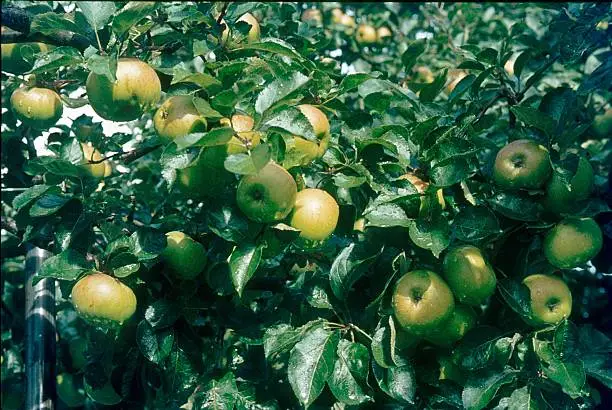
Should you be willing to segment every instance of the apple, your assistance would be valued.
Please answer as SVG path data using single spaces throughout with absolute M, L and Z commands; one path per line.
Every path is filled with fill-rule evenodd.
M 86 82 L 86 91 L 91 106 L 98 115 L 105 119 L 113 121 L 130 121 L 139 118 L 144 112 L 157 104 L 161 94 L 161 83 L 155 71 L 146 63 L 135 58 L 120 58 L 117 65 L 116 81 L 112 82 L 104 75 L 90 72 Z
M 22 87 L 15 90 L 11 96 L 10 101 L 12 109 L 18 119 L 26 125 L 39 130 L 45 130 L 56 124 L 63 114 L 63 106 L 59 95 L 54 91 L 49 89 L 33 87 L 29 88 Z
M 513 76 L 514 74 L 514 66 L 516 59 L 516 57 L 512 57 L 506 61 L 504 65 L 504 69 L 509 76 Z
M 136 309 L 137 300 L 133 291 L 116 278 L 100 272 L 95 272 L 84 277 L 77 282 L 73 288 L 71 294 L 72 302 L 76 311 L 82 318 L 91 323 L 97 325 L 108 325 L 121 324 L 132 316 Z
M 465 334 L 476 324 L 476 315 L 472 309 L 466 306 L 459 305 L 455 305 L 455 308 L 450 316 L 435 329 L 425 335 L 426 340 L 438 346 L 448 346 L 462 339 Z
M 322 22 L 322 14 L 320 10 L 315 8 L 311 8 L 303 11 L 301 17 L 301 21 L 303 22 L 307 22 L 311 21 L 316 24 L 321 24 Z
M 449 94 L 453 91 L 456 86 L 463 78 L 467 76 L 468 73 L 462 70 L 450 70 L 448 73 L 448 79 L 449 83 L 447 84 L 446 89 L 447 94 Z
M 588 160 L 581 156 L 578 161 L 576 172 L 569 181 L 569 187 L 564 183 L 560 174 L 554 172 L 546 188 L 546 192 L 544 200 L 546 209 L 558 214 L 567 213 L 574 211 L 580 206 L 580 201 L 586 200 L 592 194 L 594 187 L 594 172 L 592 167 Z
M 166 232 L 167 241 L 167 245 L 161 256 L 167 268 L 177 277 L 181 279 L 190 280 L 198 276 L 203 270 L 207 261 L 207 254 L 203 245 L 184 233 L 178 231 Z
M 330 132 L 330 125 L 326 115 L 319 109 L 309 104 L 302 104 L 297 107 L 310 123 L 316 136 L 320 141 L 311 141 L 299 136 L 294 136 L 286 142 L 286 149 L 284 165 L 289 168 L 294 166 L 303 165 L 307 165 L 314 160 L 323 156 L 327 149 L 331 135 Z
M 237 136 L 233 136 L 226 145 L 215 146 L 210 148 L 217 155 L 225 161 L 225 158 L 229 155 L 245 153 L 251 148 L 257 145 L 261 142 L 261 132 L 253 131 L 254 125 L 254 119 L 248 115 L 238 114 L 234 114 L 231 119 L 223 118 L 219 121 L 223 125 L 231 127 L 237 134 Z M 216 161 L 222 165 L 222 161 Z
M 261 169 L 255 174 L 244 176 L 239 183 L 236 193 L 236 197 L 237 205 L 248 218 L 257 222 L 264 223 L 276 222 L 285 218 L 292 210 L 296 201 L 297 187 L 295 180 L 284 168 L 274 162 L 270 162 Z
M 392 31 L 388 27 L 384 26 L 377 28 L 377 40 L 382 43 L 386 41 L 392 37 L 393 35 Z
M 345 14 L 344 13 L 340 8 L 333 8 L 331 12 L 332 18 L 332 22 L 336 24 L 341 24 L 342 18 Z
M 534 274 L 525 278 L 522 283 L 529 287 L 532 318 L 529 323 L 536 326 L 556 324 L 569 316 L 572 308 L 572 296 L 570 290 L 564 281 L 552 275 Z
M 496 277 L 492 266 L 486 261 L 479 248 L 469 245 L 465 245 L 451 249 L 444 258 L 443 267 L 444 277 L 456 298 L 462 303 L 474 306 L 478 306 L 485 303 L 490 296 L 495 292 L 496 286 Z
M 210 149 L 216 147 L 209 147 L 202 150 L 193 164 L 186 168 L 177 170 L 177 178 L 176 183 L 178 188 L 189 197 L 196 199 L 201 199 L 214 197 L 223 191 L 235 181 L 235 176 L 223 168 L 224 156 L 220 157 L 217 151 Z
M 428 67 L 424 66 L 416 66 L 414 69 L 415 75 L 412 77 L 414 77 L 414 81 L 418 83 L 429 83 L 433 82 L 435 78 L 434 77 L 433 72 Z
M 236 23 L 241 22 L 247 23 L 251 26 L 248 32 L 246 37 L 249 43 L 257 42 L 260 38 L 260 25 L 257 19 L 250 13 L 246 13 L 236 20 Z M 227 44 L 231 35 L 231 31 L 223 19 L 220 23 L 225 24 L 225 28 L 222 32 L 222 44 Z M 236 35 L 235 40 L 239 41 L 243 40 Z
M 377 42 L 377 33 L 376 29 L 372 26 L 367 24 L 362 24 L 357 28 L 356 38 L 357 42 L 367 44 L 371 44 Z
M 69 407 L 80 407 L 84 405 L 86 396 L 83 385 L 79 386 L 78 383 L 77 377 L 69 373 L 63 373 L 56 376 L 56 380 L 57 394 L 62 402 Z
M 290 217 L 290 224 L 292 227 L 300 230 L 300 237 L 308 240 L 319 241 L 325 240 L 332 234 L 336 227 L 339 216 L 339 207 L 335 199 L 328 193 L 320 189 L 308 188 L 297 193 L 294 209 Z
M 396 284 L 392 297 L 392 305 L 396 319 L 401 327 L 418 335 L 429 333 L 450 317 L 455 307 L 454 297 L 449 287 L 439 275 L 432 271 L 420 269 L 405 273 Z
M 524 139 L 511 142 L 501 149 L 496 156 L 493 173 L 494 180 L 496 184 L 505 189 L 511 190 L 524 189 L 536 189 L 542 186 L 546 182 L 550 175 L 551 169 L 548 150 L 543 146 L 534 141 Z
M 1 46 L 1 53 L 2 71 L 8 72 L 14 74 L 22 74 L 28 71 L 32 68 L 34 63 L 33 58 L 29 58 L 34 54 L 47 52 L 50 48 L 47 44 L 41 43 L 3 43 Z
M 81 143 L 83 154 L 83 160 L 80 165 L 82 169 L 86 170 L 88 174 L 97 179 L 101 179 L 106 176 L 108 160 L 98 163 L 94 164 L 90 164 L 89 161 L 98 161 L 103 158 L 102 154 L 89 143 Z
M 167 99 L 157 110 L 153 118 L 153 124 L 158 135 L 167 142 L 171 141 L 178 137 L 182 137 L 191 133 L 207 131 L 207 121 L 198 111 L 193 102 L 192 96 L 184 95 L 180 96 L 173 96 Z
M 591 218 L 583 218 L 571 217 L 565 219 L 559 223 L 548 232 L 544 241 L 544 253 L 549 262 L 557 268 L 570 269 L 584 264 L 598 254 L 602 248 L 603 244 L 603 237 L 601 229 L 595 221 Z
M 340 19 L 339 24 L 344 26 L 347 28 L 344 32 L 348 34 L 352 33 L 352 29 L 356 26 L 355 18 L 347 14 L 342 14 L 342 16 L 340 16 Z
M 612 135 L 612 108 L 606 110 L 604 114 L 597 115 L 594 119 L 591 127 L 594 133 L 597 137 L 604 138 L 610 138 Z

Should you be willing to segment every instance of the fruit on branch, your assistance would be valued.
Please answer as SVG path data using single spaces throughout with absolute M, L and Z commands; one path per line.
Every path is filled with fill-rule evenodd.
M 178 278 L 188 280 L 195 279 L 203 270 L 207 261 L 207 254 L 203 245 L 184 233 L 179 231 L 166 232 L 167 245 L 161 256 L 167 268 Z
M 455 308 L 455 303 L 453 295 L 449 287 L 439 275 L 432 271 L 419 269 L 406 273 L 400 278 L 395 287 L 392 298 L 392 305 L 396 319 L 401 327 L 416 334 L 421 335 L 432 331 L 449 318 Z
M 311 141 L 299 136 L 295 136 L 291 139 L 286 140 L 286 147 L 285 160 L 283 165 L 289 168 L 300 165 L 302 166 L 307 165 L 314 160 L 323 156 L 328 147 L 331 136 L 330 131 L 330 125 L 327 116 L 319 109 L 309 104 L 302 104 L 297 107 L 310 123 L 316 136 L 319 141 Z
M 523 283 L 529 288 L 530 296 L 530 304 L 532 317 L 529 321 L 530 324 L 536 326 L 557 324 L 571 314 L 572 304 L 572 296 L 570 290 L 564 281 L 557 277 L 550 275 L 538 274 L 534 274 L 524 278 Z
M 393 33 L 390 28 L 389 28 L 385 26 L 380 26 L 376 31 L 377 36 L 377 40 L 382 43 L 387 41 L 388 40 L 393 37 Z
M 467 332 L 475 326 L 477 318 L 475 312 L 469 307 L 460 305 L 456 305 L 451 315 L 435 329 L 428 333 L 424 338 L 428 341 L 439 346 L 448 346 L 462 339 Z
M 308 240 L 321 241 L 326 239 L 335 231 L 339 216 L 339 207 L 335 199 L 328 193 L 320 189 L 308 188 L 297 193 L 294 209 L 290 217 L 290 224 L 292 227 L 300 230 L 300 237 Z
M 357 42 L 364 44 L 371 44 L 376 42 L 378 38 L 377 37 L 377 33 L 376 29 L 372 26 L 367 24 L 361 24 L 358 28 L 356 34 L 356 38 Z
M 273 162 L 269 162 L 255 174 L 243 176 L 237 187 L 236 196 L 237 205 L 248 218 L 254 221 L 262 223 L 269 223 L 279 221 L 285 218 L 292 210 L 296 201 L 297 187 L 295 180 L 284 168 Z
M 14 74 L 22 74 L 32 69 L 34 62 L 33 54 L 48 52 L 50 47 L 46 44 L 42 43 L 8 43 L 6 44 L 1 44 L 1 55 L 2 71 L 8 72 Z
M 495 292 L 496 286 L 496 277 L 493 268 L 485 259 L 480 249 L 470 245 L 465 245 L 451 249 L 444 258 L 443 267 L 443 276 L 455 296 L 459 302 L 474 306 L 478 306 L 485 303 L 490 296 Z
M 595 135 L 601 138 L 608 138 L 612 136 L 612 108 L 605 110 L 605 113 L 597 115 L 594 119 L 591 127 Z
M 301 20 L 302 22 L 306 22 L 310 21 L 315 23 L 316 24 L 321 24 L 323 19 L 321 11 L 319 9 L 311 8 L 310 8 L 303 11 L 301 16 Z
M 49 89 L 33 87 L 31 88 L 22 87 L 15 90 L 11 96 L 10 100 L 12 109 L 18 119 L 26 125 L 39 130 L 45 130 L 56 124 L 63 114 L 63 105 L 59 96 L 55 91 Z
M 218 166 L 222 167 L 227 156 L 241 153 L 245 153 L 251 148 L 259 144 L 261 140 L 261 132 L 253 131 L 254 123 L 253 118 L 247 115 L 239 114 L 234 114 L 231 119 L 223 118 L 219 121 L 222 125 L 231 127 L 236 132 L 237 136 L 233 136 L 227 144 L 209 147 L 210 155 L 215 157 L 214 163 Z
M 104 75 L 91 72 L 86 80 L 86 90 L 90 104 L 96 113 L 105 119 L 113 121 L 129 121 L 137 119 L 147 110 L 153 107 L 158 103 L 161 93 L 161 83 L 155 71 L 146 63 L 135 58 L 122 58 L 118 61 L 116 73 L 116 81 L 112 82 Z
M 550 175 L 551 169 L 548 150 L 543 146 L 534 141 L 524 139 L 511 142 L 501 149 L 496 156 L 493 173 L 493 177 L 496 184 L 505 189 L 511 190 L 526 189 L 536 189 L 542 186 L 546 182 Z
M 425 84 L 433 82 L 435 78 L 432 71 L 428 67 L 424 66 L 417 66 L 413 69 L 414 73 L 412 80 L 418 83 L 425 83 Z
M 108 325 L 121 324 L 132 316 L 136 309 L 137 300 L 133 291 L 116 278 L 100 272 L 95 272 L 84 277 L 78 281 L 72 289 L 71 298 L 75 309 L 80 316 L 87 321 L 95 325 Z
M 97 179 L 101 179 L 105 177 L 107 172 L 107 167 L 109 167 L 108 160 L 90 165 L 89 161 L 99 161 L 104 158 L 100 152 L 93 147 L 91 143 L 83 143 L 82 141 L 81 145 L 83 153 L 83 160 L 80 165 L 82 169 L 86 170 L 88 174 Z
M 585 158 L 581 156 L 578 160 L 576 171 L 566 184 L 559 173 L 553 172 L 552 177 L 548 183 L 546 189 L 546 193 L 544 198 L 546 209 L 558 214 L 571 212 L 580 207 L 580 201 L 586 200 L 591 194 L 594 188 L 594 171 L 589 161 Z
M 570 217 L 560 222 L 547 233 L 544 242 L 544 252 L 546 257 L 551 264 L 558 268 L 565 269 L 571 269 L 582 265 L 597 255 L 603 247 L 603 237 L 601 229 L 595 221 L 591 218 L 584 218 Z
M 236 20 L 236 23 L 241 22 L 245 22 L 251 26 L 246 36 L 248 43 L 253 43 L 259 41 L 261 32 L 260 25 L 257 19 L 250 13 L 246 13 Z M 242 35 L 239 33 L 235 34 L 230 30 L 228 25 L 223 19 L 221 23 L 226 25 L 222 32 L 222 44 L 227 44 L 231 37 L 233 41 L 238 42 L 242 41 Z
M 193 133 L 206 131 L 207 125 L 207 121 L 197 110 L 193 102 L 192 96 L 184 95 L 174 96 L 167 99 L 157 110 L 153 118 L 154 127 L 159 136 L 167 142 L 171 141 L 177 138 Z

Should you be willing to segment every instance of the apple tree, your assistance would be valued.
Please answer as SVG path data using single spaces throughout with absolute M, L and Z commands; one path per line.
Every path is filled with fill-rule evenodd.
M 474 409 L 592 409 L 611 401 L 610 278 L 612 271 L 612 35 L 610 3 L 347 3 L 6 1 L 2 11 L 2 408 L 21 409 L 25 392 L 24 325 L 26 251 L 35 247 L 50 252 L 33 279 L 55 283 L 57 347 L 55 367 L 58 408 L 239 409 L 357 408 Z

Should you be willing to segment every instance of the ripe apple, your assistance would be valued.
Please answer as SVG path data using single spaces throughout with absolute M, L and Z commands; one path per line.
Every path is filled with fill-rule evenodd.
M 223 163 L 224 157 L 220 158 L 217 152 L 210 147 L 202 150 L 193 164 L 186 168 L 178 170 L 176 183 L 180 190 L 190 197 L 196 199 L 201 199 L 213 197 L 217 195 L 231 185 L 235 180 L 235 176 L 223 168 Z
M 207 256 L 206 251 L 203 245 L 182 232 L 176 231 L 166 232 L 167 241 L 167 245 L 161 256 L 167 268 L 177 277 L 181 279 L 190 280 L 198 276 L 203 270 L 207 261 Z
M 312 21 L 316 24 L 321 24 L 322 22 L 322 14 L 320 10 L 315 8 L 311 8 L 303 11 L 301 17 L 301 21 L 304 22 Z
M 509 190 L 526 189 L 536 189 L 542 186 L 550 176 L 551 170 L 548 149 L 532 140 L 522 139 L 511 142 L 501 149 L 496 156 L 493 173 L 494 181 L 501 187 Z
M 612 108 L 606 110 L 604 114 L 597 115 L 594 119 L 591 127 L 595 135 L 601 138 L 608 138 L 612 136 Z
M 371 44 L 377 42 L 377 33 L 376 29 L 372 26 L 367 24 L 362 24 L 357 28 L 356 38 L 357 42 L 367 44 Z
M 286 149 L 284 166 L 291 167 L 301 165 L 307 165 L 314 160 L 323 156 L 328 146 L 331 135 L 330 132 L 330 125 L 326 115 L 319 109 L 309 104 L 302 104 L 297 107 L 310 123 L 316 136 L 319 140 L 319 142 L 308 140 L 299 136 L 295 136 L 286 142 Z
M 470 245 L 466 245 L 451 249 L 444 258 L 443 267 L 444 277 L 456 298 L 461 302 L 469 305 L 476 306 L 483 304 L 495 292 L 496 286 L 496 277 L 492 267 L 485 259 L 480 250 L 476 247 Z
M 29 88 L 22 87 L 15 90 L 10 98 L 11 106 L 17 118 L 26 125 L 36 129 L 43 130 L 47 129 L 56 124 L 61 117 L 63 112 L 63 106 L 59 95 L 54 91 L 49 89 L 33 87 Z
M 3 43 L 1 46 L 1 56 L 2 70 L 14 74 L 22 74 L 28 71 L 32 68 L 34 63 L 33 58 L 28 58 L 34 54 L 46 52 L 49 50 L 49 45 L 42 43 Z
M 296 200 L 297 186 L 293 177 L 281 166 L 273 162 L 270 162 L 261 169 L 256 174 L 244 176 L 238 185 L 236 196 L 237 205 L 248 218 L 257 222 L 264 223 L 269 223 L 279 221 L 285 218 L 292 210 Z
M 77 282 L 72 290 L 71 298 L 76 311 L 83 319 L 97 325 L 106 325 L 121 324 L 132 316 L 136 309 L 137 300 L 133 291 L 117 279 L 106 274 L 98 272 L 95 272 L 84 277 Z
M 510 77 L 514 75 L 514 66 L 516 59 L 516 57 L 512 57 L 506 61 L 504 65 L 504 69 Z
M 558 214 L 571 212 L 580 206 L 580 201 L 586 200 L 591 194 L 594 188 L 594 172 L 592 166 L 586 158 L 580 157 L 578 161 L 578 165 L 575 173 L 569 182 L 569 189 L 566 185 L 558 173 L 554 172 L 546 188 L 546 192 L 544 200 L 546 209 Z
M 453 295 L 449 287 L 439 275 L 431 271 L 418 269 L 404 274 L 396 284 L 392 298 L 392 305 L 396 319 L 403 328 L 418 335 L 427 334 L 449 318 L 455 308 L 455 303 Z
M 472 309 L 466 306 L 456 305 L 454 310 L 448 319 L 443 322 L 435 329 L 428 333 L 425 337 L 425 339 L 434 344 L 440 346 L 448 346 L 462 339 L 465 334 L 476 324 L 476 315 Z
M 546 236 L 544 242 L 544 253 L 549 262 L 557 268 L 570 269 L 584 264 L 598 254 L 602 248 L 603 244 L 603 237 L 601 229 L 595 221 L 591 218 L 582 218 L 570 217 L 562 221 L 550 230 Z
M 572 307 L 572 296 L 570 290 L 564 281 L 552 275 L 534 274 L 525 278 L 523 282 L 530 290 L 532 318 L 529 323 L 536 326 L 545 325 L 550 325 L 558 323 L 570 315 Z
M 236 20 L 236 23 L 241 22 L 248 23 L 251 27 L 248 32 L 246 37 L 249 43 L 257 42 L 260 38 L 260 25 L 257 19 L 250 13 L 246 13 Z M 221 23 L 225 24 L 225 28 L 222 32 L 222 44 L 227 44 L 229 39 L 232 34 L 227 24 L 222 19 Z M 237 36 L 233 36 L 235 41 L 241 41 L 242 39 Z
M 345 32 L 345 33 L 350 34 L 352 33 L 353 29 L 356 25 L 355 18 L 347 14 L 343 14 L 340 16 L 340 20 L 339 24 L 344 26 L 346 27 Z
M 332 22 L 336 24 L 341 24 L 342 18 L 342 17 L 344 14 L 344 12 L 339 8 L 335 8 L 331 11 L 332 17 Z
M 159 108 L 156 112 L 153 118 L 154 127 L 159 136 L 166 141 L 171 141 L 178 137 L 182 137 L 191 133 L 206 131 L 207 125 L 207 121 L 198 111 L 193 103 L 192 96 L 184 95 L 179 96 L 173 96 L 167 99 Z
M 380 43 L 384 42 L 391 38 L 393 35 L 392 31 L 388 27 L 384 26 L 377 28 L 377 38 Z
M 57 394 L 64 404 L 69 407 L 80 407 L 84 405 L 86 396 L 84 388 L 81 383 L 80 387 L 78 381 L 74 374 L 67 373 L 57 374 L 56 378 Z
M 415 73 L 414 77 L 414 81 L 418 83 L 429 83 L 433 82 L 435 78 L 434 77 L 433 72 L 428 67 L 424 66 L 416 66 L 414 69 Z
M 239 114 L 234 114 L 231 119 L 223 118 L 219 121 L 222 125 L 229 126 L 236 132 L 238 136 L 233 136 L 226 145 L 215 146 L 210 148 L 219 158 L 219 160 L 215 162 L 223 166 L 224 159 L 229 155 L 245 153 L 251 148 L 259 144 L 261 140 L 261 133 L 253 130 L 254 126 L 254 122 L 253 118 L 247 115 Z
M 139 118 L 144 112 L 157 104 L 161 94 L 161 83 L 155 71 L 148 64 L 135 58 L 120 58 L 117 64 L 116 81 L 112 83 L 106 76 L 90 72 L 86 82 L 86 89 L 90 104 L 96 113 L 105 119 L 113 121 L 130 121 Z
M 333 197 L 328 193 L 320 189 L 307 188 L 297 193 L 294 209 L 290 217 L 290 224 L 292 227 L 300 230 L 300 237 L 308 240 L 321 241 L 326 239 L 332 234 L 336 227 L 339 216 L 339 206 Z
M 99 163 L 93 164 L 89 164 L 88 161 L 98 161 L 103 158 L 102 154 L 89 143 L 80 143 L 83 151 L 83 160 L 80 166 L 90 174 L 93 177 L 97 179 L 101 179 L 105 177 L 107 172 L 108 160 Z

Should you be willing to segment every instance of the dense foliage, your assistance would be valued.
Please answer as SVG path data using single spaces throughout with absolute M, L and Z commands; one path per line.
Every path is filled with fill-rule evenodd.
M 27 245 L 52 251 L 36 278 L 57 278 L 58 381 L 59 407 L 176 409 L 411 408 L 577 409 L 597 407 L 612 399 L 609 275 L 612 271 L 612 128 L 610 114 L 612 92 L 611 11 L 608 3 L 483 4 L 419 3 L 33 2 L 11 1 L 2 4 L 2 408 L 18 408 L 23 397 L 24 303 L 23 271 Z M 522 139 L 534 148 L 505 164 L 496 162 L 500 148 Z M 403 303 L 411 298 L 431 303 L 417 319 Z M 503 169 L 538 163 L 517 180 Z M 68 117 L 74 109 L 89 105 L 91 116 Z M 415 281 L 421 284 L 418 295 L 406 296 Z M 542 291 L 554 298 L 537 305 Z M 111 127 L 111 121 L 127 124 L 128 128 Z

